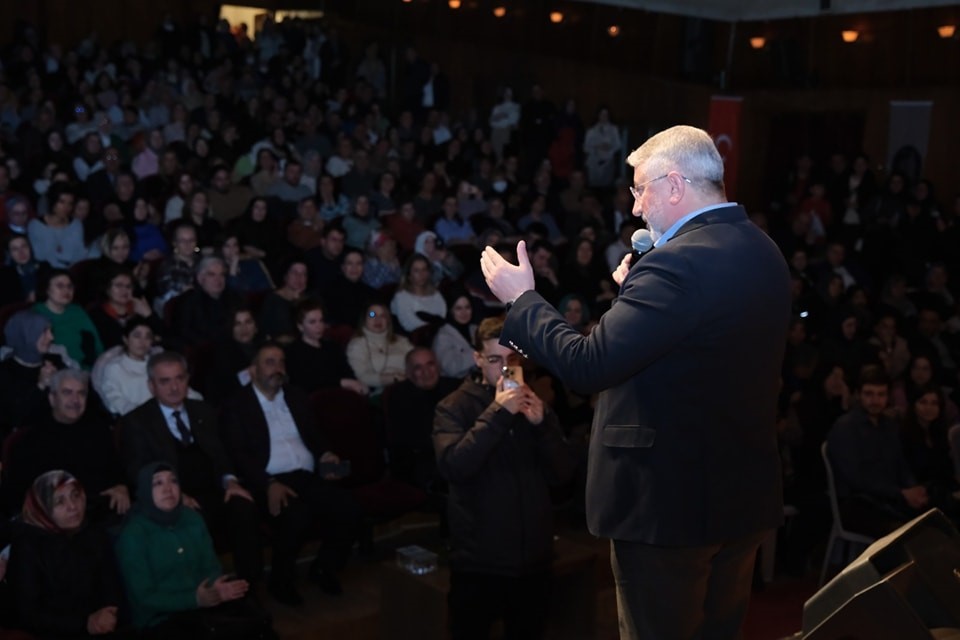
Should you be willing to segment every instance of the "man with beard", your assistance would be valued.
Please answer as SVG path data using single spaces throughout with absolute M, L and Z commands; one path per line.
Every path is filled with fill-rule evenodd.
M 286 386 L 287 377 L 284 350 L 275 343 L 265 343 L 255 353 L 251 369 L 251 381 L 229 403 L 224 421 L 226 446 L 261 511 L 266 513 L 273 533 L 272 573 L 267 588 L 275 599 L 290 606 L 301 606 L 304 600 L 295 587 L 295 565 L 299 550 L 310 532 L 319 529 L 323 544 L 310 569 L 310 576 L 327 594 L 340 595 L 342 588 L 336 574 L 344 566 L 359 524 L 360 508 L 349 493 L 333 485 L 340 475 L 322 470 L 327 463 L 340 463 L 339 457 L 327 449 L 306 395 L 294 387 Z

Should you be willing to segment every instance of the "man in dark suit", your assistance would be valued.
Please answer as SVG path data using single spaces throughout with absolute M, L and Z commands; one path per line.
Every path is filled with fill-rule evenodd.
M 150 462 L 165 461 L 176 467 L 185 505 L 199 511 L 215 539 L 221 534 L 230 541 L 237 575 L 248 581 L 256 581 L 262 573 L 262 560 L 258 531 L 258 518 L 252 497 L 237 479 L 221 442 L 215 409 L 202 401 L 187 399 L 189 378 L 186 360 L 181 354 L 169 351 L 156 354 L 149 359 L 147 366 L 149 388 L 154 397 L 123 417 L 120 424 L 121 447 L 130 485 L 136 483 L 138 470 Z
M 325 592 L 336 596 L 343 592 L 336 574 L 344 565 L 356 536 L 361 516 L 360 509 L 350 493 L 331 484 L 339 474 L 321 471 L 324 464 L 340 464 L 339 456 L 327 449 L 306 395 L 297 388 L 286 386 L 285 355 L 277 343 L 264 343 L 254 355 L 251 372 L 251 383 L 242 388 L 227 406 L 225 420 L 225 441 L 243 479 L 250 486 L 261 511 L 268 514 L 273 534 L 272 571 L 267 589 L 280 602 L 293 606 L 301 605 L 303 600 L 295 587 L 295 563 L 302 544 L 314 528 L 318 528 L 323 544 L 309 574 Z
M 534 276 L 522 242 L 518 247 L 519 266 L 512 266 L 488 246 L 480 262 L 491 289 L 509 308 L 501 341 L 550 369 L 566 384 L 582 393 L 601 392 L 592 431 L 587 484 L 587 519 L 592 533 L 612 539 L 612 563 L 617 584 L 621 638 L 738 638 L 749 597 L 754 556 L 764 535 L 782 522 L 782 484 L 775 429 L 776 399 L 790 313 L 789 271 L 777 247 L 748 219 L 742 206 L 726 202 L 723 184 L 723 161 L 706 131 L 680 125 L 653 136 L 627 158 L 634 171 L 634 215 L 644 217 L 656 244 L 635 266 L 627 256 L 613 275 L 621 286 L 618 298 L 589 336 L 583 336 L 533 290 Z

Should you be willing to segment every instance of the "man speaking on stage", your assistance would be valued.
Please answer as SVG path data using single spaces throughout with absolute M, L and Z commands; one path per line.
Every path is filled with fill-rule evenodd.
M 781 475 L 775 428 L 775 408 L 790 311 L 788 266 L 774 243 L 748 219 L 743 207 L 725 200 L 722 160 L 709 134 L 691 126 L 675 126 L 653 136 L 627 158 L 633 171 L 633 215 L 643 217 L 654 239 L 654 247 L 633 265 L 628 255 L 612 276 L 621 287 L 616 301 L 587 337 L 571 325 L 534 290 L 534 275 L 522 240 L 517 247 L 519 266 L 510 264 L 489 246 L 481 257 L 481 267 L 492 292 L 509 307 L 500 341 L 547 368 L 573 389 L 583 393 L 600 392 L 591 434 L 586 499 L 588 527 L 594 535 L 611 538 L 611 564 L 616 582 L 621 639 L 738 639 L 749 599 L 756 550 L 766 533 L 782 524 Z

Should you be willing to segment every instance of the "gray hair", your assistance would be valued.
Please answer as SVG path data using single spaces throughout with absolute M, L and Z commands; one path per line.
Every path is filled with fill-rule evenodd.
M 702 129 L 685 125 L 678 125 L 655 134 L 628 156 L 627 163 L 632 167 L 644 166 L 648 173 L 648 180 L 671 171 L 678 171 L 693 183 L 699 184 L 705 182 L 723 194 L 723 161 L 710 135 Z
M 147 370 L 148 378 L 152 380 L 154 376 L 155 369 L 158 365 L 178 363 L 182 366 L 185 372 L 189 371 L 186 357 L 179 352 L 167 350 L 154 354 L 147 360 Z
M 57 371 L 50 379 L 48 388 L 50 393 L 57 393 L 62 385 L 67 380 L 79 381 L 85 388 L 89 389 L 89 382 L 90 378 L 89 374 L 85 371 L 67 368 Z
M 226 269 L 226 265 L 223 259 L 216 255 L 207 255 L 200 259 L 194 267 L 194 273 L 195 277 L 199 276 L 208 268 L 215 263 Z

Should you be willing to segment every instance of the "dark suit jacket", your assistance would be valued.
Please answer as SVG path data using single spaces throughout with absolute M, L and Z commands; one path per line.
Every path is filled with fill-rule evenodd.
M 178 466 L 178 443 L 168 428 L 158 401 L 151 399 L 127 414 L 120 421 L 121 447 L 130 487 L 136 483 L 139 470 L 148 463 L 161 460 Z M 202 401 L 187 399 L 184 403 L 193 437 L 200 448 L 212 461 L 217 478 L 233 473 L 232 466 L 220 440 L 216 413 L 213 407 Z
M 225 407 L 223 437 L 230 455 L 235 463 L 243 484 L 249 488 L 256 498 L 260 499 L 264 497 L 270 477 L 266 470 L 270 457 L 270 447 L 269 428 L 264 414 L 251 383 L 242 388 Z M 296 387 L 284 386 L 284 397 L 302 440 L 317 460 L 328 450 L 306 395 Z
M 686 224 L 669 242 L 645 255 L 629 272 L 612 307 L 589 336 L 583 336 L 535 292 L 524 292 L 508 312 L 501 341 L 547 367 L 570 387 L 584 393 L 600 392 L 592 430 L 587 483 L 587 519 L 591 533 L 613 539 L 674 546 L 706 546 L 779 525 L 782 519 L 782 486 L 775 427 L 777 395 L 790 311 L 788 268 L 776 245 L 748 220 L 742 207 L 730 206 L 708 211 Z

